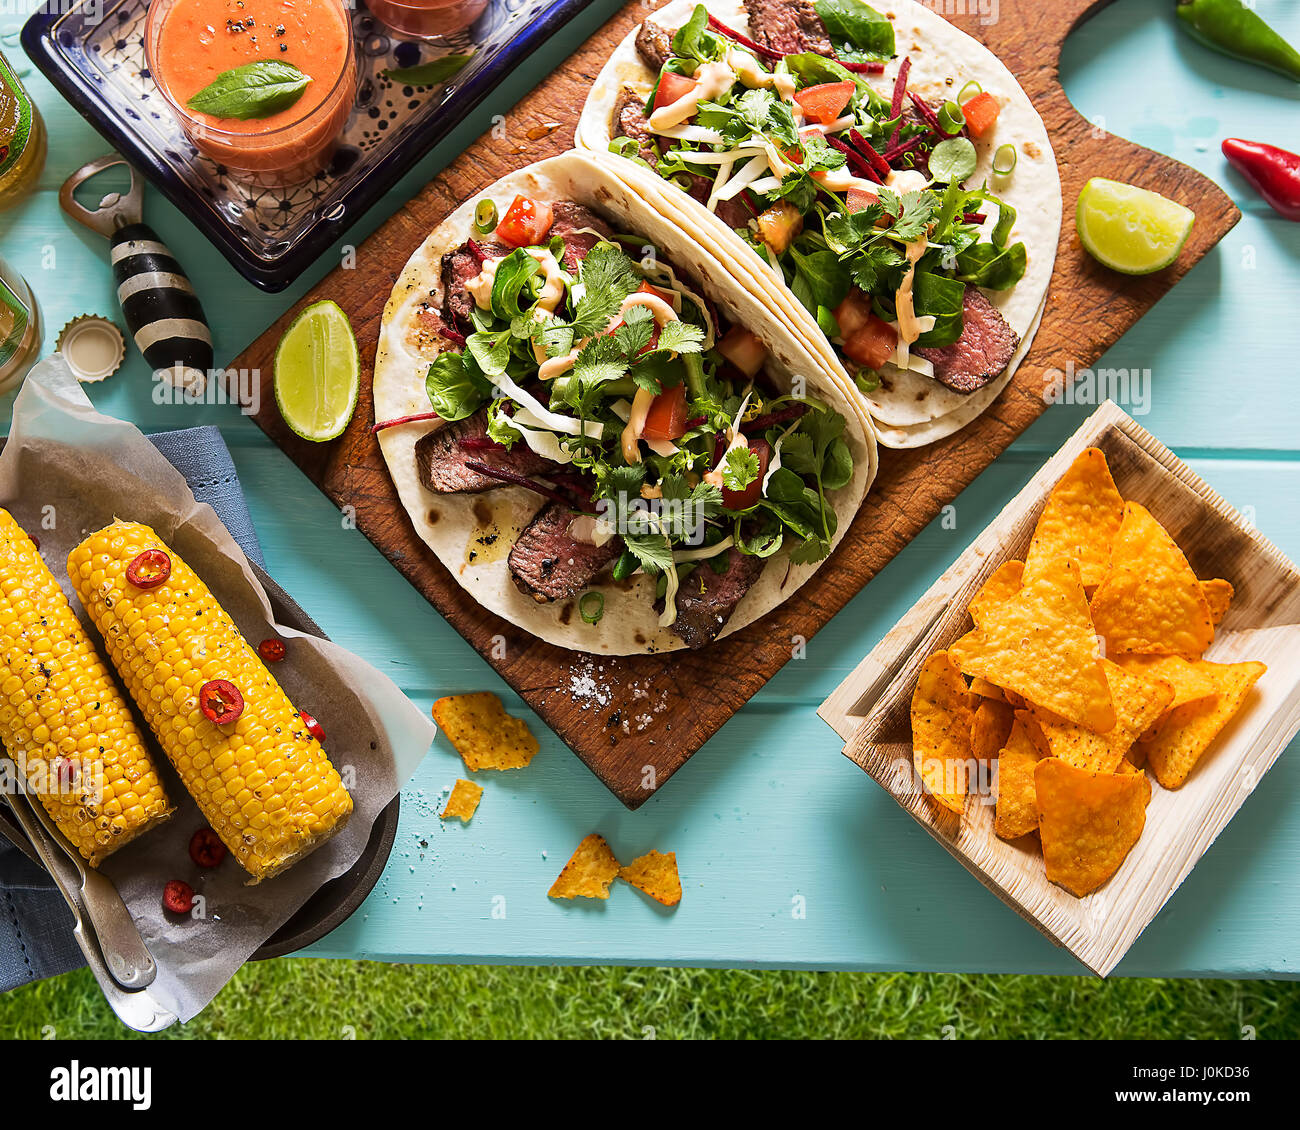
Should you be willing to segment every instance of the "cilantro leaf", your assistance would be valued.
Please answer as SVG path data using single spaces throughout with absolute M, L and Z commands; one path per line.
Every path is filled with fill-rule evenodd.
M 723 483 L 727 489 L 738 492 L 747 489 L 759 476 L 759 461 L 757 455 L 749 448 L 734 447 L 728 450 L 721 469 Z

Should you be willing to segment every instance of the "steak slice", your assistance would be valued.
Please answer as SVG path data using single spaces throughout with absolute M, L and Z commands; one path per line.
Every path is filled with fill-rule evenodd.
M 762 559 L 744 554 L 732 547 L 728 552 L 727 570 L 717 574 L 709 563 L 702 563 L 683 581 L 676 597 L 677 617 L 671 629 L 692 649 L 698 649 L 708 645 L 718 636 L 739 603 L 761 574 L 765 564 Z
M 578 513 L 572 507 L 552 501 L 542 508 L 520 535 L 509 554 L 508 564 L 516 587 L 539 603 L 547 603 L 575 596 L 621 556 L 624 547 L 620 538 L 613 538 L 603 546 L 575 540 L 569 533 L 570 525 Z
M 499 480 L 467 467 L 465 462 L 473 461 L 526 475 L 541 473 L 556 468 L 557 464 L 535 453 L 522 441 L 517 441 L 511 448 L 499 447 L 481 449 L 461 447 L 460 440 L 468 437 L 487 438 L 488 409 L 484 407 L 466 419 L 448 424 L 423 436 L 415 445 L 415 456 L 419 480 L 425 488 L 436 493 L 476 493 L 508 485 Z
M 958 393 L 971 393 L 985 386 L 1005 370 L 1020 343 L 1019 337 L 1006 321 L 1000 312 L 976 286 L 967 285 L 963 299 L 963 330 L 957 341 L 945 347 L 914 349 L 915 353 L 933 363 L 935 379 Z
M 649 68 L 657 74 L 672 55 L 672 33 L 651 20 L 645 20 L 637 31 L 634 42 L 638 53 Z
M 813 52 L 830 58 L 832 50 L 825 26 L 816 11 L 812 0 L 744 0 L 748 18 L 750 36 L 761 46 L 784 55 Z
M 446 323 L 467 336 L 474 328 L 469 316 L 475 305 L 474 298 L 466 291 L 467 284 L 482 272 L 482 262 L 470 249 L 468 242 L 443 255 L 441 263 L 441 278 L 444 292 L 443 299 L 443 316 Z M 497 258 L 508 254 L 511 249 L 500 244 L 491 243 L 479 245 L 484 257 Z
M 616 126 L 615 137 L 624 136 L 630 138 L 637 143 L 639 156 L 653 169 L 657 167 L 659 152 L 656 135 L 651 131 L 644 109 L 645 99 L 626 87 L 621 94 L 615 108 L 614 121 Z
M 604 240 L 612 240 L 614 232 L 611 226 L 599 215 L 585 206 L 569 201 L 557 201 L 552 204 L 553 220 L 549 235 L 561 237 L 565 245 L 563 260 L 564 266 L 571 272 L 576 272 L 581 262 L 596 244 Z

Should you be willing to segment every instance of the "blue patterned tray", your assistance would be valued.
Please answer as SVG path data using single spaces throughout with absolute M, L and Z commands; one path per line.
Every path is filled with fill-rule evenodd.
M 263 290 L 276 292 L 289 285 L 532 52 L 592 0 L 494 0 L 473 27 L 430 46 L 399 37 L 359 7 L 352 14 L 360 70 L 357 98 L 330 169 L 290 189 L 250 187 L 195 151 L 164 103 L 145 66 L 143 36 L 147 0 L 103 0 L 101 21 L 88 18 L 99 11 L 101 0 L 78 0 L 32 16 L 22 30 L 22 44 L 32 60 L 69 102 L 209 238 L 241 274 Z M 418 89 L 383 78 L 383 70 L 474 51 L 465 68 L 440 88 Z

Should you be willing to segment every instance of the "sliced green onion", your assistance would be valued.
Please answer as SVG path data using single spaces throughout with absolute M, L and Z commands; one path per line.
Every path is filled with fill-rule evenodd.
M 486 234 L 494 230 L 498 222 L 498 211 L 495 202 L 489 198 L 485 198 L 477 204 L 474 216 L 474 226 L 479 233 Z
M 604 595 L 598 592 L 589 592 L 581 596 L 578 607 L 582 620 L 589 624 L 597 624 L 603 616 L 604 608 Z
M 976 80 L 971 80 L 962 87 L 957 98 L 957 102 L 963 105 L 972 98 L 983 92 L 982 85 Z
M 966 124 L 965 117 L 960 105 L 954 102 L 945 102 L 941 108 L 938 118 L 943 132 L 949 134 L 957 134 Z
M 1018 160 L 1018 155 L 1015 145 L 1011 143 L 1006 143 L 999 147 L 995 153 L 992 166 L 994 173 L 1003 177 L 1008 176 L 1015 170 Z
M 639 562 L 635 555 L 629 550 L 625 550 L 614 566 L 612 576 L 615 581 L 622 581 L 632 576 L 639 566 Z

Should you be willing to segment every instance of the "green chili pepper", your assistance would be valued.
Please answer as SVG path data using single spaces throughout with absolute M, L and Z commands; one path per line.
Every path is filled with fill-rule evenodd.
M 1230 56 L 1267 67 L 1300 83 L 1300 53 L 1242 0 L 1177 0 L 1177 15 L 1189 32 L 1203 44 Z

